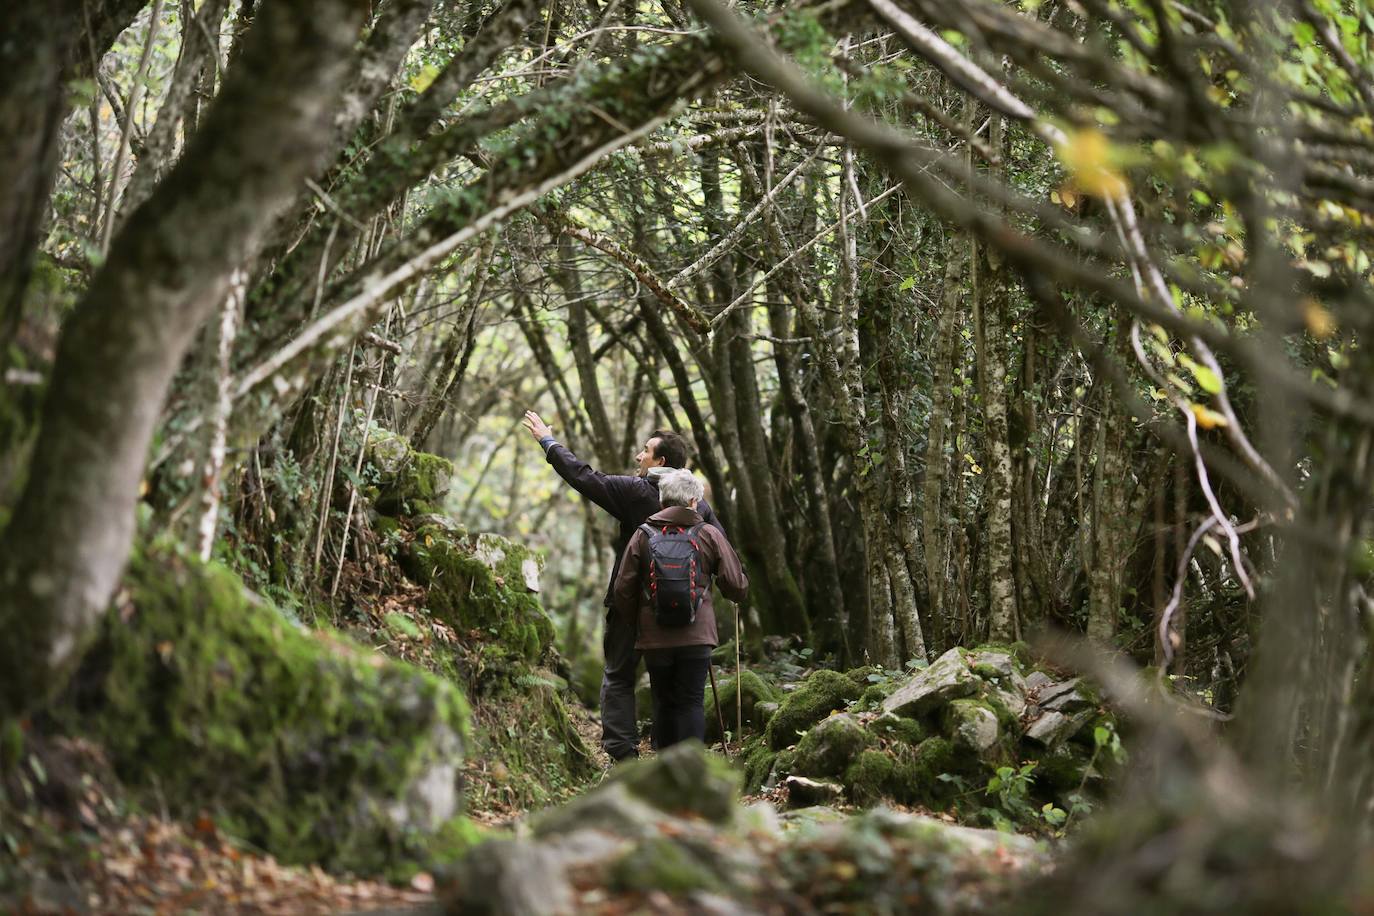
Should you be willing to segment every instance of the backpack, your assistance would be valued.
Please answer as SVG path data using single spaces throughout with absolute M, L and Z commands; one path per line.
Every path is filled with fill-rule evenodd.
M 703 567 L 698 535 L 702 525 L 695 525 L 690 528 L 669 525 L 660 530 L 646 523 L 639 526 L 648 539 L 649 561 L 648 591 L 657 624 L 668 629 L 690 626 L 696 620 L 696 613 L 710 585 L 710 576 Z

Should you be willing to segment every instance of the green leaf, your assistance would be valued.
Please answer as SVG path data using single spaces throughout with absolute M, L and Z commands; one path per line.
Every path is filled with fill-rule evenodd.
M 1220 377 L 1210 368 L 1197 362 L 1185 354 L 1180 354 L 1178 359 L 1181 364 L 1188 368 L 1200 387 L 1206 392 L 1213 395 L 1219 394 L 1222 389 L 1222 383 Z

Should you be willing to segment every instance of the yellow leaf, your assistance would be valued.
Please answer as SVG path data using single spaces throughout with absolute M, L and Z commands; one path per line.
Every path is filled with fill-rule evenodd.
M 424 539 L 425 547 L 432 547 L 434 542 L 433 536 L 429 534 L 426 534 Z
M 1081 131 L 1071 132 L 1057 150 L 1059 158 L 1068 171 L 1076 188 L 1081 192 L 1103 197 L 1118 197 L 1124 195 L 1128 188 L 1126 181 L 1117 170 L 1112 160 L 1112 146 L 1107 137 L 1099 130 L 1089 128 Z
M 409 85 L 411 89 L 418 93 L 422 93 L 427 90 L 439 73 L 439 69 L 435 66 L 431 64 L 425 64 L 422 69 L 409 80 Z
M 1336 321 L 1330 312 L 1316 300 L 1309 298 L 1302 301 L 1303 316 L 1309 331 L 1315 339 L 1324 340 L 1333 335 L 1336 329 Z
M 1226 417 L 1219 413 L 1208 408 L 1201 404 L 1193 403 L 1191 409 L 1196 419 L 1198 426 L 1204 429 L 1210 429 L 1224 427 L 1228 425 Z

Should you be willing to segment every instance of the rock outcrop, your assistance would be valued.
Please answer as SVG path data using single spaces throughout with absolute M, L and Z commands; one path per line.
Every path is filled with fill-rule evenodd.
M 746 742 L 743 752 L 748 787 L 777 786 L 791 776 L 839 784 L 847 802 L 868 805 L 883 799 L 942 808 L 954 801 L 984 812 L 997 808 L 1005 799 L 984 789 L 1000 768 L 1011 767 L 1018 773 L 1028 764 L 1025 805 L 1015 804 L 1017 816 L 1037 811 L 1046 803 L 1069 807 L 1081 790 L 1092 790 L 1112 761 L 1104 746 L 1114 747 L 1115 720 L 1087 683 L 1030 667 L 1019 647 L 988 646 L 947 651 L 928 666 L 897 677 L 870 668 L 850 672 L 816 671 L 799 683 L 767 721 L 762 734 Z M 769 707 L 757 702 L 755 719 L 763 722 Z
M 234 573 L 215 563 L 206 564 L 167 545 L 135 552 L 123 586 L 69 693 L 53 714 L 65 729 L 98 741 L 123 779 L 175 814 L 212 817 L 219 828 L 290 863 L 319 863 L 330 869 L 403 876 L 461 849 L 476 833 L 461 815 L 461 769 L 469 738 L 467 702 L 455 685 L 403 663 L 394 662 L 329 631 L 304 629 L 245 588 Z

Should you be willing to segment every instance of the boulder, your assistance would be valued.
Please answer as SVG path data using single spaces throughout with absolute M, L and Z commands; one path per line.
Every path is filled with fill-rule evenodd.
M 743 722 L 746 728 L 762 729 L 767 719 L 760 720 L 756 711 L 758 703 L 772 703 L 776 707 L 781 694 L 775 688 L 756 673 L 747 669 L 740 672 L 738 679 L 734 675 L 718 678 L 717 683 L 726 730 L 736 732 L 737 696 L 737 684 L 739 685 L 738 698 L 742 703 Z M 717 714 L 716 697 L 708 685 L 705 695 L 705 738 L 707 745 L 720 740 L 720 719 Z M 735 740 L 739 740 L 740 735 L 735 735 Z
M 376 510 L 384 515 L 416 515 L 441 511 L 443 500 L 449 489 L 454 472 L 453 464 L 442 457 L 412 450 L 406 438 L 374 423 L 369 429 L 366 453 L 372 477 L 376 480 L 374 503 Z
M 927 668 L 917 671 L 883 701 L 882 710 L 903 716 L 918 717 L 932 711 L 952 700 L 973 695 L 980 686 L 980 678 L 972 671 L 958 648 L 953 648 L 943 654 Z
M 204 563 L 170 545 L 135 550 L 116 609 L 102 619 L 101 631 L 55 716 L 72 731 L 98 740 L 123 778 L 175 815 L 210 814 L 222 830 L 289 863 L 317 862 L 330 869 L 401 876 L 470 841 L 476 832 L 460 816 L 460 769 L 469 742 L 466 700 L 452 684 L 333 634 L 294 627 L 274 606 L 247 591 L 234 573 L 215 563 Z
M 1029 838 L 949 824 L 937 819 L 878 808 L 837 823 L 821 824 L 799 835 L 779 862 L 779 877 L 790 887 L 804 888 L 807 907 L 818 912 L 916 912 L 927 914 L 1010 912 L 1020 878 L 1050 864 L 1049 851 Z
M 877 750 L 870 749 L 861 751 L 844 773 L 843 782 L 848 797 L 857 804 L 865 805 L 877 802 L 882 795 L 895 769 L 895 761 L 891 755 Z
M 614 784 L 623 785 L 635 795 L 663 811 L 678 813 L 686 812 L 713 823 L 726 824 L 734 817 L 739 788 L 739 775 L 732 765 L 723 758 L 707 753 L 700 742 L 692 740 L 679 743 L 660 753 L 655 758 L 634 761 L 621 766 L 616 773 Z
M 495 665 L 503 656 L 529 662 L 538 661 L 554 641 L 554 626 L 537 599 L 528 592 L 521 569 L 531 554 L 528 549 L 495 535 L 481 534 L 474 544 L 435 524 L 418 528 L 400 559 L 403 570 L 414 581 L 428 588 L 426 606 L 435 617 L 461 631 L 476 630 L 482 635 L 486 660 Z M 480 556 L 476 545 L 482 545 Z
M 835 671 L 822 669 L 814 672 L 801 682 L 794 691 L 786 696 L 779 709 L 769 720 L 766 735 L 770 746 L 776 750 L 794 743 L 804 731 L 834 711 L 843 710 L 848 701 L 857 699 L 862 690 L 853 679 Z
M 1046 747 L 1053 748 L 1070 739 L 1095 716 L 1095 711 L 1090 708 L 1071 714 L 1067 714 L 1052 710 L 1043 711 L 1039 717 L 1031 723 L 1025 734 L 1028 739 Z
M 899 716 L 894 713 L 882 713 L 866 725 L 872 734 L 915 747 L 921 743 L 928 735 L 926 729 L 919 721 Z
M 1086 688 L 1078 677 L 1067 681 L 1046 685 L 1040 689 L 1036 698 L 1037 705 L 1044 709 L 1052 710 L 1066 714 L 1071 714 L 1096 705 Z
M 559 808 L 551 809 L 536 816 L 533 822 L 534 835 L 538 837 L 550 837 L 589 829 L 603 831 L 623 838 L 646 839 L 658 835 L 658 829 L 665 813 L 662 809 L 636 794 L 621 782 L 609 781 L 594 790 L 576 798 Z
M 793 772 L 807 776 L 831 776 L 840 774 L 857 754 L 872 741 L 872 737 L 852 714 L 838 713 L 828 717 L 808 730 L 797 746 L 793 766 Z
M 818 805 L 829 806 L 841 802 L 844 794 L 843 786 L 835 782 L 824 780 L 818 780 L 800 776 L 789 776 L 782 785 L 787 789 L 788 806 L 795 808 L 809 807 Z
M 950 702 L 944 713 L 944 729 L 958 748 L 982 755 L 986 754 L 997 745 L 999 737 L 999 726 L 996 713 L 984 703 L 973 699 L 958 699 Z
M 1011 650 L 1005 650 L 992 647 L 985 647 L 968 651 L 965 657 L 970 669 L 986 680 L 999 679 L 1023 690 L 1024 681 L 1019 662 Z
M 613 889 L 662 893 L 678 896 L 700 891 L 717 892 L 726 890 L 731 867 L 712 854 L 710 847 L 681 842 L 674 838 L 660 836 L 636 844 L 611 867 L 609 884 Z
M 633 848 L 633 842 L 609 832 L 589 828 L 536 842 L 530 839 L 495 839 L 478 846 L 464 858 L 453 874 L 455 895 L 448 900 L 448 912 L 497 916 L 574 916 L 579 910 L 571 874 L 585 868 L 598 866 Z
M 540 589 L 540 578 L 543 566 L 542 558 L 504 538 L 490 533 L 480 533 L 473 542 L 473 556 L 503 579 L 503 584 L 509 587 L 523 586 L 529 593 L 538 593 Z M 511 563 L 505 563 L 510 556 Z
M 765 872 L 758 854 L 745 843 L 744 832 L 764 828 L 763 814 L 744 815 L 737 804 L 736 773 L 726 761 L 707 753 L 699 742 L 683 742 L 655 757 L 617 767 L 606 781 L 588 793 L 534 817 L 527 838 L 492 842 L 472 852 L 455 870 L 456 897 L 448 901 L 449 912 L 556 914 L 584 912 L 586 902 L 578 899 L 578 888 L 593 884 L 615 892 L 664 893 L 689 896 L 706 892 L 736 896 L 756 893 Z
M 925 739 L 910 753 L 901 755 L 895 759 L 894 768 L 886 787 L 887 793 L 900 802 L 943 805 L 955 794 L 953 783 L 939 779 L 944 774 L 960 773 L 979 763 L 977 756 L 959 753 L 949 739 L 937 736 Z

